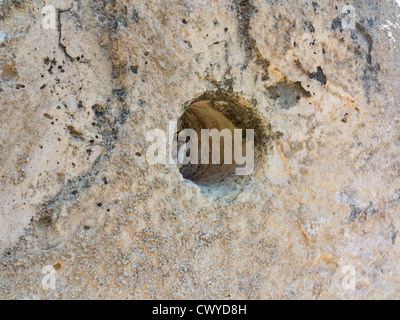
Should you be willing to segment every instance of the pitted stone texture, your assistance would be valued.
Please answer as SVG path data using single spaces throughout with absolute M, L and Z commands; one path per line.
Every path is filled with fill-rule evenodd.
M 1 128 L 0 298 L 90 298 L 204 298 L 249 299 L 400 298 L 399 246 L 398 241 L 400 192 L 399 169 L 399 74 L 400 8 L 396 1 L 352 1 L 357 15 L 356 29 L 344 29 L 340 22 L 346 1 L 196 1 L 56 1 L 55 5 L 60 19 L 56 30 L 41 29 L 41 10 L 47 3 L 4 0 L 0 5 L 0 115 Z M 271 126 L 264 165 L 258 168 L 234 198 L 205 196 L 198 186 L 183 179 L 175 165 L 150 166 L 146 160 L 146 131 L 156 128 L 167 130 L 169 121 L 178 121 L 186 103 L 211 90 L 240 94 Z M 44 290 L 42 267 L 56 265 L 56 290 Z M 349 291 L 343 283 L 345 265 L 356 269 L 356 288 Z

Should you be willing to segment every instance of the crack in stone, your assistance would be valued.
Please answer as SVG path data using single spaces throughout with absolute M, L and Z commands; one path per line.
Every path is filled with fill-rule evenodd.
M 270 64 L 269 60 L 264 57 L 257 46 L 256 41 L 250 34 L 250 24 L 253 14 L 257 12 L 257 8 L 253 4 L 251 0 L 232 0 L 235 6 L 237 11 L 238 25 L 238 31 L 245 49 L 246 57 L 242 70 L 244 70 L 247 68 L 249 61 L 255 57 L 255 62 L 262 68 L 264 72 L 263 79 L 264 81 L 269 79 L 268 68 Z
M 58 10 L 57 13 L 58 24 L 57 25 L 59 39 L 58 37 L 58 43 L 59 47 L 67 58 L 71 61 L 72 61 L 76 60 L 68 54 L 66 46 L 62 43 L 62 30 L 61 15 L 66 12 L 68 12 L 72 10 L 74 6 L 73 7 L 73 3 L 70 8 L 65 10 Z
M 368 49 L 367 62 L 371 67 L 372 62 L 372 58 L 371 54 L 373 47 L 373 40 L 371 36 L 370 35 L 360 23 L 356 22 L 356 26 L 359 31 L 361 32 L 368 43 Z

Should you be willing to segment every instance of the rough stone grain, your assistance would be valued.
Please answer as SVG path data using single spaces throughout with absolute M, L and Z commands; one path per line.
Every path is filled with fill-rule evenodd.
M 353 299 L 400 298 L 400 248 L 397 236 L 400 225 L 400 104 L 400 6 L 395 0 L 312 1 L 212 0 L 85 0 L 52 0 L 57 10 L 57 30 L 46 30 L 41 27 L 42 9 L 49 1 L 2 0 L 0 7 L 0 298 L 5 299 L 215 299 Z M 183 179 L 176 165 L 148 165 L 146 132 L 157 127 L 167 131 L 169 121 L 178 121 L 186 107 L 207 92 L 214 92 L 239 97 L 259 115 L 268 129 L 260 164 L 248 181 L 213 189 L 207 193 L 194 183 Z M 56 290 L 44 290 L 42 267 L 53 264 L 56 269 Z M 354 29 L 344 29 L 342 8 L 348 3 L 354 7 L 357 15 Z M 350 290 L 343 285 L 345 266 L 355 267 L 356 287 Z

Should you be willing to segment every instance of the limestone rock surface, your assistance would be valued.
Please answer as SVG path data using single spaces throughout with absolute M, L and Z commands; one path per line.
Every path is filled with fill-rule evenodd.
M 0 8 L 0 299 L 357 299 L 400 298 L 400 243 L 397 237 L 400 226 L 400 5 L 394 0 L 349 1 L 231 0 L 65 0 L 43 1 L 1 0 Z M 176 165 L 150 165 L 146 159 L 147 131 L 157 128 L 167 131 L 169 122 L 179 120 L 186 106 L 206 93 L 219 93 L 240 99 L 259 115 L 267 129 L 256 171 L 246 180 L 208 190 L 182 177 Z M 49 4 L 55 7 L 56 28 L 43 28 L 43 8 Z M 55 266 L 55 289 L 46 289 L 43 285 L 45 266 Z

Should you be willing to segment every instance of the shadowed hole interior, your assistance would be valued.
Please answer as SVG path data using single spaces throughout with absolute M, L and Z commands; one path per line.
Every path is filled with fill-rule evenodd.
M 246 157 L 246 129 L 254 129 L 254 155 L 253 160 L 255 169 L 261 164 L 261 160 L 266 153 L 266 146 L 268 139 L 268 125 L 264 123 L 256 111 L 254 105 L 232 93 L 218 92 L 208 92 L 188 103 L 178 123 L 177 134 L 179 137 L 184 129 L 192 129 L 197 133 L 198 139 L 198 155 L 199 163 L 178 164 L 178 167 L 183 177 L 203 187 L 227 187 L 235 189 L 235 184 L 243 184 L 251 178 L 251 175 L 237 175 L 236 169 L 245 167 L 246 164 L 238 165 L 235 160 L 234 143 L 234 129 L 242 129 L 241 143 L 242 147 L 242 156 Z M 212 158 L 213 146 L 213 138 L 210 136 L 208 140 L 208 154 L 209 164 L 200 163 L 202 146 L 202 129 L 216 129 L 222 134 L 216 140 L 219 145 L 219 154 L 220 164 L 213 164 Z M 232 158 L 232 164 L 225 162 L 225 153 L 231 152 Z M 221 133 L 223 129 L 225 133 L 229 133 L 226 138 L 232 137 L 230 143 L 225 140 L 225 135 Z M 185 143 L 189 142 L 190 138 L 186 138 Z M 187 157 L 191 153 L 188 150 Z

